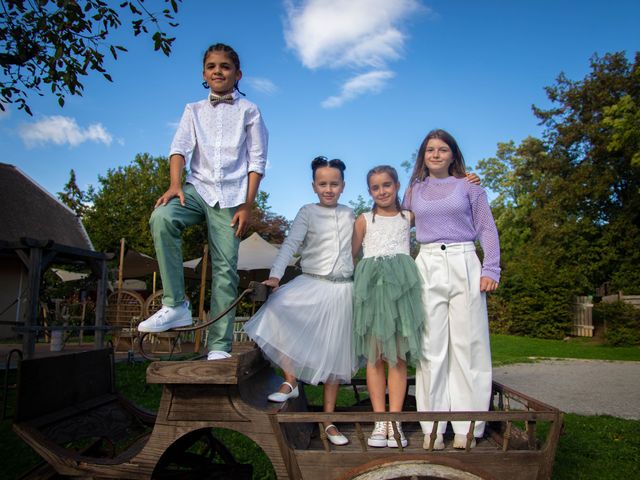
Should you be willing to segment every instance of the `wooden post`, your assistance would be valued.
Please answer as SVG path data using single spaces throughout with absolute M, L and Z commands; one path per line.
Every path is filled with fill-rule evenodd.
M 205 316 L 204 306 L 206 285 L 206 279 L 208 264 L 208 244 L 205 244 L 203 250 L 203 255 L 201 263 L 201 280 L 200 284 L 199 307 L 198 314 L 199 318 L 202 322 L 206 321 Z M 200 349 L 201 339 L 202 333 L 200 329 L 195 332 L 194 347 L 194 352 L 199 353 Z
M 97 327 L 94 333 L 94 344 L 97 349 L 103 348 L 104 344 L 104 330 L 101 328 L 104 326 L 107 286 L 108 280 L 107 267 L 107 263 L 105 259 L 102 259 L 99 264 L 96 299 L 95 314 L 95 326 Z
M 38 325 L 38 316 L 40 289 L 40 283 L 42 271 L 42 248 L 32 246 L 29 249 L 28 279 L 28 304 L 29 308 L 25 320 L 25 324 L 26 330 L 23 337 L 23 350 L 24 358 L 28 359 L 33 357 L 35 353 L 35 340 L 36 334 L 29 327 Z
M 123 285 L 123 274 L 125 246 L 125 238 L 121 238 L 120 243 L 120 254 L 119 261 L 118 284 L 118 289 L 121 290 Z

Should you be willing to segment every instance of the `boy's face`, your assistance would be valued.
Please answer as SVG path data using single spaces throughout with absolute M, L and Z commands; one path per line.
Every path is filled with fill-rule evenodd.
M 327 166 L 316 169 L 315 176 L 312 184 L 314 192 L 318 195 L 320 205 L 327 207 L 335 207 L 344 189 L 345 184 L 342 179 L 340 170 L 339 169 Z
M 236 82 L 240 80 L 242 76 L 242 72 L 236 68 L 234 64 L 225 52 L 219 51 L 213 51 L 208 54 L 204 63 L 203 77 L 212 92 L 220 96 L 228 94 L 233 92 Z

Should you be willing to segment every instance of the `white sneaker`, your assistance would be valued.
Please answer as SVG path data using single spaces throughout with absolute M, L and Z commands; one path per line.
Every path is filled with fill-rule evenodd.
M 185 301 L 183 305 L 172 307 L 164 306 L 146 320 L 142 322 L 138 325 L 138 331 L 143 332 L 149 332 L 153 333 L 162 332 L 175 328 L 190 326 L 192 325 L 192 319 L 188 301 Z
M 228 352 L 222 351 L 209 351 L 207 356 L 207 360 L 217 360 L 224 359 L 232 357 L 231 356 Z
M 372 447 L 387 447 L 387 442 L 388 422 L 384 421 L 375 422 L 375 425 L 371 435 L 370 436 L 367 441 L 368 445 Z
M 445 448 L 444 437 L 443 439 L 443 434 L 437 434 L 433 447 L 433 450 L 442 450 Z M 430 439 L 431 441 L 430 435 L 426 435 L 424 436 L 423 447 L 426 451 L 430 449 Z
M 398 448 L 398 443 L 394 435 L 394 428 L 389 421 L 387 446 L 391 448 Z M 396 432 L 400 435 L 400 443 L 403 448 L 407 446 L 408 442 L 404 434 L 402 429 L 401 422 L 393 422 L 395 427 Z

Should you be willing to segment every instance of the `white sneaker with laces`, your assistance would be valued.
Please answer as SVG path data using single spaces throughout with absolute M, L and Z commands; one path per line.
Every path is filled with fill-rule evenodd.
M 398 448 L 398 443 L 394 435 L 394 428 L 389 421 L 387 446 L 391 448 Z M 400 437 L 400 443 L 403 448 L 408 446 L 408 442 L 403 432 L 401 422 L 393 422 L 396 430 Z
M 368 445 L 372 447 L 387 447 L 387 442 L 388 422 L 384 421 L 375 422 L 374 428 L 370 436 L 367 441 Z
M 217 360 L 224 359 L 232 357 L 231 356 L 228 352 L 222 351 L 209 351 L 207 356 L 207 360 Z
M 192 319 L 188 301 L 185 301 L 183 305 L 172 307 L 164 306 L 146 320 L 142 322 L 138 325 L 138 331 L 154 333 L 163 332 L 175 328 L 190 326 L 192 325 Z

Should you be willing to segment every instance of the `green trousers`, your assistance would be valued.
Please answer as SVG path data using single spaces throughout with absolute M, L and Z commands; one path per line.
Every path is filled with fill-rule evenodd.
M 185 300 L 184 274 L 181 236 L 185 227 L 206 221 L 209 248 L 212 270 L 212 290 L 209 314 L 211 318 L 231 304 L 237 296 L 239 278 L 237 267 L 239 240 L 235 235 L 235 229 L 230 226 L 236 208 L 220 208 L 217 203 L 213 208 L 207 204 L 190 184 L 186 184 L 184 188 L 185 206 L 181 205 L 178 198 L 174 198 L 165 205 L 155 208 L 150 219 L 150 225 L 155 247 L 164 292 L 163 305 L 170 306 L 181 305 Z M 208 349 L 230 352 L 233 338 L 233 324 L 235 317 L 235 308 L 226 315 L 210 326 L 208 336 Z

